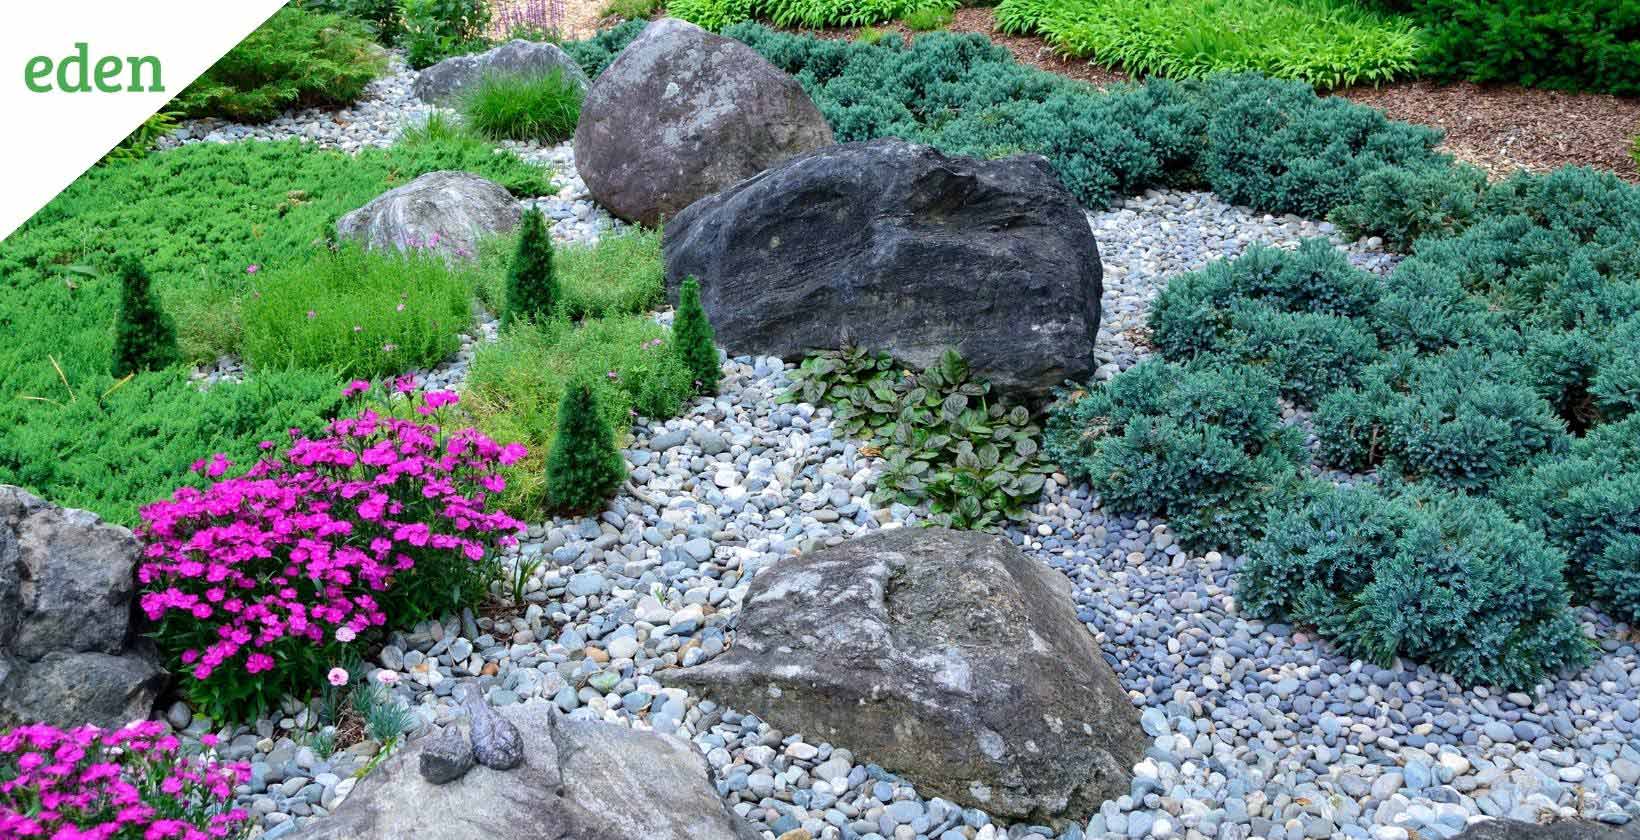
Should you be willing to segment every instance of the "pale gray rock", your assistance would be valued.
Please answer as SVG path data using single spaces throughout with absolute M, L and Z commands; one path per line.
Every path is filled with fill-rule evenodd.
M 438 171 L 428 173 L 383 194 L 337 220 L 336 231 L 341 238 L 360 240 L 373 249 L 393 248 L 402 251 L 424 248 L 436 248 L 447 253 L 472 252 L 476 240 L 486 235 L 510 231 L 516 227 L 522 213 L 512 195 L 500 185 L 472 173 L 453 171 Z
M 463 701 L 463 707 L 468 716 L 473 754 L 479 764 L 495 770 L 510 770 L 523 761 L 523 748 L 521 736 L 517 727 L 499 715 L 476 689 L 468 691 Z
M 314 823 L 301 837 L 307 840 L 358 840 L 362 838 L 416 838 L 420 840 L 575 840 L 756 840 L 757 834 L 725 805 L 710 783 L 705 757 L 685 741 L 600 722 L 563 719 L 548 703 L 512 705 L 499 713 L 521 732 L 524 762 L 509 772 L 478 766 L 454 782 L 433 786 L 416 771 L 426 741 L 416 742 L 387 760 L 361 782 L 329 818 Z
M 543 75 L 556 70 L 585 90 L 590 85 L 585 73 L 573 59 L 555 44 L 515 39 L 482 53 L 451 57 L 423 69 L 417 75 L 413 86 L 415 95 L 425 102 L 446 102 L 455 98 L 486 75 Z
M 832 144 L 830 127 L 797 81 L 773 66 L 749 47 L 675 18 L 664 18 L 648 25 L 594 81 L 583 104 L 574 142 L 576 166 L 592 197 L 618 217 L 652 227 L 694 202 L 802 152 Z
M 656 675 L 737 709 L 753 712 L 785 731 L 799 731 L 809 742 L 830 741 L 903 776 L 925 795 L 937 795 L 1011 819 L 1058 823 L 1084 822 L 1099 804 L 1129 791 L 1130 771 L 1147 742 L 1126 695 L 1072 608 L 1065 579 L 1023 554 L 1002 536 L 934 528 L 881 531 L 828 548 L 783 559 L 754 578 L 744 603 L 734 646 L 706 665 Z

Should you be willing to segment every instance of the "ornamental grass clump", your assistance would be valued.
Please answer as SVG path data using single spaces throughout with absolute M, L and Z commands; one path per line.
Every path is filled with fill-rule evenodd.
M 501 326 L 508 327 L 521 320 L 540 320 L 551 316 L 563 297 L 555 272 L 553 246 L 541 212 L 532 206 L 522 216 L 517 244 L 508 272 Z
M 512 140 L 557 143 L 570 137 L 575 131 L 585 93 L 581 83 L 556 68 L 545 73 L 527 74 L 508 73 L 487 75 L 461 95 L 460 108 L 469 125 L 485 136 L 495 140 Z
M 679 293 L 679 303 L 673 327 L 673 347 L 686 368 L 694 375 L 696 388 L 702 393 L 715 393 L 722 375 L 714 331 L 701 303 L 698 281 L 693 276 L 685 278 Z
M 114 331 L 114 342 L 111 372 L 114 377 L 121 378 L 143 371 L 163 369 L 180 361 L 175 327 L 169 315 L 161 308 L 152 291 L 148 274 L 134 257 L 125 256 L 117 259 L 115 268 L 120 286 L 119 309 Z
M 210 840 L 240 836 L 250 816 L 234 806 L 234 787 L 250 780 L 249 764 L 219 762 L 206 755 L 189 755 L 163 721 L 138 721 L 113 731 L 87 726 L 66 730 L 43 724 L 24 725 L 0 734 L 0 837 L 63 840 Z M 215 746 L 216 736 L 207 734 L 202 740 L 207 748 Z
M 349 642 L 373 628 L 410 623 L 481 599 L 491 575 L 485 563 L 491 549 L 511 543 L 522 523 L 490 503 L 506 486 L 498 470 L 526 455 L 522 445 L 501 446 L 474 429 L 442 430 L 443 408 L 458 401 L 454 393 L 432 392 L 410 399 L 411 384 L 403 380 L 387 398 L 395 411 L 410 403 L 430 423 L 404 419 L 369 408 L 330 423 L 321 436 L 309 437 L 295 429 L 283 447 L 265 441 L 263 458 L 238 477 L 224 477 L 233 464 L 219 454 L 195 465 L 212 483 L 203 489 L 186 487 L 141 511 L 143 559 L 137 571 L 142 612 L 158 626 L 153 634 L 177 671 L 186 675 L 183 693 L 210 716 L 235 720 L 255 714 L 285 694 L 306 694 Z M 370 383 L 356 380 L 344 392 L 352 398 L 370 391 Z
M 596 511 L 617 490 L 626 477 L 625 466 L 609 423 L 599 412 L 595 388 L 587 381 L 574 381 L 567 385 L 559 405 L 557 432 L 547 464 L 547 492 L 553 504 L 565 512 L 582 513 Z

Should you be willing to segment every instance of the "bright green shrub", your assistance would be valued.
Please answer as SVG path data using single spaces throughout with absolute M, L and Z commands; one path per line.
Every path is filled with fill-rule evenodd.
M 386 70 L 385 56 L 360 23 L 349 18 L 292 7 L 282 8 L 227 53 L 179 95 L 171 106 L 190 117 L 211 116 L 254 122 L 268 121 L 290 108 L 346 106 L 358 98 L 368 83 Z
M 493 144 L 465 126 L 434 112 L 423 124 L 405 130 L 396 144 L 384 156 L 399 172 L 421 174 L 433 171 L 448 170 L 472 172 L 494 181 L 518 197 L 534 197 L 554 194 L 557 190 L 544 167 L 523 160 L 511 153 L 499 154 Z
M 1409 656 L 1455 676 L 1462 684 L 1490 683 L 1524 690 L 1562 669 L 1586 664 L 1592 652 L 1568 606 L 1563 555 L 1490 502 L 1459 496 L 1385 497 L 1373 490 L 1311 483 L 1289 503 L 1273 510 L 1237 581 L 1242 606 L 1252 614 L 1314 626 L 1349 656 L 1364 658 L 1387 668 L 1397 656 Z
M 1250 306 L 1237 309 L 1233 321 L 1233 330 L 1242 337 L 1231 350 L 1231 356 L 1241 363 L 1260 368 L 1278 381 L 1281 395 L 1299 406 L 1312 407 L 1327 393 L 1356 383 L 1363 368 L 1377 360 L 1380 352 L 1375 336 L 1356 320 L 1326 314 L 1278 312 L 1261 306 Z
M 668 346 L 669 335 L 666 329 L 642 314 L 587 319 L 577 324 L 561 317 L 504 330 L 496 341 L 479 346 L 470 368 L 463 403 L 483 431 L 499 441 L 525 443 L 531 454 L 510 471 L 501 506 L 515 514 L 532 520 L 553 511 L 545 481 L 546 458 L 557 428 L 560 398 L 571 381 L 593 382 L 599 390 L 596 399 L 602 417 L 617 434 L 623 433 L 637 415 L 660 420 L 678 415 L 694 392 L 692 377 Z
M 1084 394 L 1070 394 L 1051 409 L 1044 445 L 1045 454 L 1075 479 L 1088 481 L 1110 509 L 1163 515 L 1191 549 L 1226 548 L 1236 551 L 1257 532 L 1266 510 L 1297 477 L 1302 458 L 1302 439 L 1293 428 L 1278 425 L 1277 383 L 1261 371 L 1234 365 L 1181 366 L 1149 360 Z
M 522 215 L 516 249 L 507 272 L 506 294 L 500 323 L 504 328 L 522 319 L 539 320 L 551 317 L 562 296 L 554 268 L 554 249 L 541 212 L 533 206 Z
M 1420 63 L 1423 72 L 1442 78 L 1466 79 L 1477 82 L 1514 82 L 1529 86 L 1569 90 L 1587 90 L 1630 96 L 1640 94 L 1640 7 L 1625 0 L 1420 0 L 1414 3 L 1423 30 Z
M 1065 54 L 1121 66 L 1133 75 L 1157 75 L 1175 78 L 1200 78 L 1223 72 L 1255 72 L 1275 78 L 1294 79 L 1324 87 L 1380 82 L 1412 72 L 1418 43 L 1414 27 L 1404 18 L 1363 10 L 1347 0 L 1219 0 L 1205 5 L 1191 0 L 1068 0 L 1004 0 L 997 12 L 999 30 L 1022 34 L 1040 34 Z
M 559 404 L 557 431 L 547 463 L 546 472 L 547 495 L 555 507 L 566 512 L 592 512 L 599 508 L 619 487 L 626 477 L 625 464 L 615 444 L 609 421 L 600 413 L 597 403 L 597 390 L 589 381 L 581 380 L 568 383 Z
M 119 311 L 115 322 L 111 372 L 114 377 L 121 378 L 143 371 L 164 369 L 180 361 L 174 323 L 155 301 L 147 273 L 135 258 L 127 255 L 117 259 L 113 267 L 120 286 Z
M 1415 240 L 1425 235 L 1450 236 L 1466 228 L 1475 217 L 1481 198 L 1487 187 L 1486 174 L 1478 168 L 1465 164 L 1411 168 L 1387 167 L 1370 172 L 1363 177 L 1357 200 L 1334 209 L 1329 218 L 1351 237 L 1381 236 L 1388 247 L 1403 252 L 1410 251 Z
M 666 6 L 669 14 L 717 32 L 731 25 L 755 19 L 769 20 L 777 26 L 816 28 L 861 26 L 911 16 L 924 11 L 948 14 L 957 7 L 956 0 L 675 0 Z
M 1321 401 L 1314 417 L 1323 460 L 1331 465 L 1357 470 L 1376 462 L 1400 476 L 1458 490 L 1485 491 L 1495 482 L 1538 457 L 1563 450 L 1567 437 L 1564 423 L 1518 372 L 1519 359 L 1513 356 L 1490 357 L 1462 349 L 1438 356 L 1378 363 L 1363 370 L 1361 387 L 1338 391 Z
M 544 74 L 495 74 L 486 76 L 461 94 L 460 108 L 470 126 L 487 137 L 498 140 L 508 139 L 553 144 L 568 138 L 574 133 L 585 93 L 579 82 L 566 77 L 562 71 L 554 70 Z
M 482 51 L 488 47 L 487 34 L 491 19 L 491 9 L 487 0 L 399 0 L 399 16 L 402 26 L 401 44 L 405 48 L 407 60 L 411 67 L 419 70 L 452 56 Z
M 931 6 L 924 6 L 912 10 L 904 15 L 903 22 L 909 30 L 920 32 L 925 32 L 946 29 L 954 20 L 953 10 L 948 8 Z
M 1635 554 L 1635 539 L 1640 533 L 1640 414 L 1596 429 L 1574 445 L 1565 459 L 1544 463 L 1513 478 L 1502 494 L 1513 515 L 1525 524 L 1543 532 L 1569 559 L 1567 574 L 1576 593 L 1610 610 L 1622 621 L 1640 625 L 1640 555 Z
M 471 324 L 471 281 L 464 277 L 465 266 L 436 252 L 381 252 L 348 243 L 333 252 L 325 251 L 304 262 L 278 267 L 253 276 L 252 292 L 241 310 L 244 324 L 243 357 L 254 372 L 269 369 L 329 370 L 344 379 L 374 379 L 436 365 L 460 349 L 459 334 Z
M 1272 212 L 1289 212 L 1313 218 L 1324 218 L 1333 208 L 1360 200 L 1364 177 L 1381 168 L 1445 165 L 1447 159 L 1433 150 L 1443 135 L 1436 129 L 1389 121 L 1381 112 L 1334 97 L 1319 98 L 1304 83 L 1263 80 L 1254 76 L 1216 77 L 1209 85 L 1208 98 L 1215 106 L 1209 121 L 1203 167 L 1212 190 L 1227 200 Z
M 310 10 L 347 16 L 365 23 L 379 43 L 388 46 L 395 44 L 403 33 L 398 0 L 298 0 L 297 5 Z
M 552 262 L 562 308 L 569 317 L 575 319 L 647 312 L 663 305 L 663 271 L 660 231 L 629 227 L 617 233 L 606 233 L 593 245 L 575 243 L 554 245 Z M 501 236 L 482 243 L 479 249 L 484 268 L 479 274 L 478 297 L 493 310 L 502 311 L 506 302 L 505 278 L 516 247 L 516 237 Z
M 679 291 L 679 301 L 673 326 L 673 348 L 685 368 L 690 372 L 699 391 L 709 394 L 715 394 L 722 374 L 714 332 L 701 303 L 698 281 L 692 276 L 685 279 Z

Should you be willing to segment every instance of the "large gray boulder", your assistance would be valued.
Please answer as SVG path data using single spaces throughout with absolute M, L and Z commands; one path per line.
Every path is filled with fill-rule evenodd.
M 544 75 L 554 70 L 560 71 L 566 79 L 576 82 L 584 91 L 590 84 L 581 67 L 555 44 L 515 39 L 483 53 L 451 57 L 421 70 L 412 86 L 416 96 L 426 102 L 446 102 L 457 97 L 471 85 L 486 75 Z
M 56 507 L 15 486 L 0 485 L 0 724 L 41 721 L 60 726 L 97 725 L 112 728 L 149 715 L 167 677 L 148 646 L 133 631 L 135 585 L 134 574 L 141 550 L 130 530 L 104 522 L 90 512 Z
M 477 765 L 452 782 L 434 785 L 417 770 L 425 738 L 394 755 L 364 779 L 330 817 L 316 822 L 302 837 L 306 840 L 361 840 L 365 838 L 415 838 L 419 840 L 637 840 L 756 840 L 758 834 L 727 807 L 710 782 L 710 769 L 699 751 L 682 740 L 601 722 L 563 718 L 549 703 L 531 703 L 503 708 L 500 716 L 517 727 L 522 739 L 523 763 L 508 771 Z
M 509 231 L 516 227 L 522 214 L 517 202 L 505 188 L 475 174 L 456 171 L 435 171 L 421 176 L 376 198 L 337 220 L 335 227 L 339 237 L 363 241 L 369 248 L 405 251 L 423 248 L 436 248 L 447 253 L 472 253 L 477 240 L 487 235 Z
M 1570 820 L 1558 820 L 1543 824 L 1506 820 L 1491 820 L 1474 824 L 1456 836 L 1453 840 L 1640 840 L 1640 823 L 1632 823 L 1625 827 L 1618 827 L 1576 819 Z
M 802 155 L 690 206 L 666 225 L 664 246 L 668 292 L 673 294 L 685 276 L 696 276 L 718 341 L 733 354 L 775 355 L 794 361 L 811 351 L 851 344 L 891 354 L 900 363 L 925 369 L 952 347 L 1000 391 L 1039 405 L 1068 380 L 1085 381 L 1095 372 L 1094 345 L 1100 318 L 1101 266 L 1095 239 L 1082 209 L 1041 156 L 1017 156 L 993 161 L 947 156 L 932 148 L 891 139 L 839 145 Z
M 1001 536 L 941 529 L 902 529 L 878 532 L 826 549 L 781 560 L 755 577 L 744 602 L 733 647 L 707 664 L 657 675 L 741 711 L 752 712 L 787 732 L 800 732 L 811 744 L 826 740 L 905 777 L 926 795 L 938 795 L 1010 820 L 1060 823 L 1085 821 L 1103 800 L 1129 792 L 1131 767 L 1141 758 L 1145 742 L 1135 710 L 1071 605 L 1066 579 L 1025 556 Z
M 672 17 L 650 23 L 595 80 L 583 105 L 573 144 L 577 169 L 593 198 L 618 217 L 653 227 L 694 202 L 802 152 L 832 144 L 832 130 L 799 84 L 745 45 Z

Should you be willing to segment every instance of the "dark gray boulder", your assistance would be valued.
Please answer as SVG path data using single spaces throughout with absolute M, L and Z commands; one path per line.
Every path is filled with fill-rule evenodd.
M 416 96 L 426 102 L 446 102 L 457 97 L 472 84 L 488 74 L 503 75 L 544 75 L 554 70 L 560 71 L 566 78 L 575 82 L 584 90 L 589 86 L 589 81 L 580 66 L 555 44 L 515 39 L 483 53 L 451 57 L 421 70 L 412 86 Z
M 1540 824 L 1508 820 L 1492 820 L 1473 824 L 1455 837 L 1454 840 L 1640 840 L 1640 823 L 1620 827 L 1573 819 Z
M 926 795 L 938 795 L 1010 820 L 1059 823 L 1084 822 L 1103 800 L 1129 792 L 1132 769 L 1147 743 L 1134 708 L 1071 606 L 1067 580 L 1023 554 L 1003 537 L 973 532 L 913 528 L 878 532 L 826 549 L 781 560 L 754 578 L 744 602 L 733 647 L 707 664 L 656 674 L 666 681 L 762 718 L 787 732 L 801 732 L 809 743 L 828 741 L 907 778 Z
M 522 213 L 517 202 L 505 188 L 475 174 L 456 171 L 437 171 L 428 173 L 383 194 L 337 220 L 335 230 L 340 237 L 363 241 L 369 248 L 405 251 L 420 248 L 436 248 L 447 253 L 472 253 L 477 240 L 486 235 L 509 231 L 517 226 Z
M 467 734 L 458 723 L 447 726 L 437 734 L 426 738 L 418 757 L 418 769 L 423 779 L 434 785 L 446 784 L 462 777 L 474 766 L 475 760 L 473 747 Z
M 129 529 L 106 523 L 90 512 L 53 506 L 16 486 L 0 485 L 0 727 L 7 723 L 41 721 L 65 727 L 89 723 L 112 728 L 149 715 L 167 677 L 149 647 L 134 633 L 135 571 L 141 549 Z
M 696 276 L 718 341 L 733 354 L 775 355 L 794 361 L 810 351 L 852 344 L 889 353 L 900 363 L 925 369 L 952 347 L 1000 391 L 1039 404 L 1067 380 L 1086 381 L 1095 370 L 1093 353 L 1099 320 L 1102 271 L 1095 240 L 1084 213 L 1043 157 L 1029 156 L 984 160 L 946 156 L 934 149 L 893 139 L 839 145 L 802 155 L 688 207 L 665 226 L 667 288 L 673 297 L 685 276 Z
M 415 838 L 419 840 L 636 840 L 756 840 L 758 834 L 726 806 L 712 785 L 707 761 L 694 746 L 682 740 L 596 721 L 574 720 L 560 716 L 551 704 L 541 702 L 509 706 L 498 713 L 521 734 L 522 764 L 506 772 L 479 765 L 448 784 L 431 784 L 417 771 L 421 754 L 429 745 L 423 738 L 389 758 L 363 780 L 330 817 L 317 821 L 299 837 L 309 840 L 359 840 L 363 838 Z
M 575 164 L 592 197 L 618 217 L 652 226 L 694 202 L 802 152 L 832 144 L 832 130 L 797 81 L 770 64 L 748 46 L 672 17 L 650 23 L 595 80 L 583 105 L 574 139 Z

